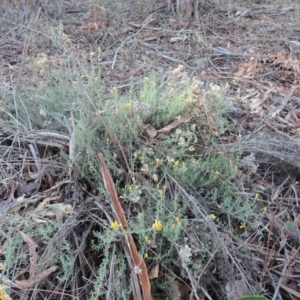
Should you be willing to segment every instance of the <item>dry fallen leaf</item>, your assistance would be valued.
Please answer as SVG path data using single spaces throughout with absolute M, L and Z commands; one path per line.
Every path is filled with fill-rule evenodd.
M 56 201 L 60 199 L 61 197 L 61 195 L 57 195 L 59 196 L 47 197 L 37 206 L 37 207 L 36 211 L 41 209 L 45 207 L 46 204 L 48 204 L 48 202 L 52 201 Z
M 52 177 L 48 171 L 46 171 L 45 174 L 47 178 L 49 187 L 52 188 L 54 184 Z
M 24 186 L 23 186 L 18 190 L 19 194 L 23 194 L 32 192 L 38 188 L 40 184 L 37 182 L 31 182 L 29 183 Z
M 116 76 L 121 79 L 126 79 L 136 75 L 140 71 L 140 67 L 139 69 L 135 69 L 130 71 L 126 73 L 121 74 L 117 74 Z
M 174 129 L 189 119 L 189 117 L 183 117 L 179 119 L 174 121 L 165 127 L 159 130 L 156 131 L 159 133 L 163 133 L 171 131 L 173 129 Z
M 157 134 L 157 130 L 153 127 L 150 125 L 146 128 L 146 133 L 148 134 L 149 138 L 153 139 L 154 138 L 155 138 Z
M 34 214 L 30 214 L 32 215 L 30 216 L 33 221 L 37 223 L 45 224 L 49 223 L 47 221 L 39 218 L 35 215 Z
M 168 40 L 172 43 L 179 42 L 183 40 L 183 38 L 181 37 L 172 37 Z
M 52 266 L 39 274 L 30 279 L 26 280 L 15 280 L 15 283 L 19 288 L 24 289 L 30 288 L 32 287 L 43 280 L 58 269 L 58 266 Z
M 181 293 L 180 290 L 179 285 L 175 282 L 173 277 L 167 274 L 164 274 L 165 278 L 166 276 L 168 287 L 169 285 L 170 290 L 172 294 L 173 299 L 183 299 L 179 297 L 181 297 Z
M 252 79 L 257 75 L 261 73 L 265 70 L 265 64 L 262 63 L 258 61 L 251 61 L 248 63 L 243 63 L 238 66 L 238 68 L 237 72 L 234 73 L 234 77 L 240 77 Z
M 37 262 L 38 260 L 38 255 L 36 251 L 35 250 L 38 246 L 33 239 L 26 234 L 20 231 L 20 233 L 23 239 L 29 246 L 30 261 L 29 278 L 31 279 L 35 275 Z
M 157 182 L 158 180 L 158 175 L 156 174 L 154 174 L 151 176 L 154 181 Z
M 157 264 L 150 270 L 149 275 L 149 279 L 157 278 L 159 273 L 159 264 Z
M 190 128 L 192 132 L 196 132 L 196 124 L 192 124 L 190 127 Z
M 281 283 L 280 287 L 281 285 L 281 289 L 282 288 L 289 293 L 295 296 L 296 298 L 297 296 L 299 300 L 300 298 L 300 293 L 297 291 Z
M 249 292 L 246 285 L 245 281 L 243 279 L 241 280 L 236 280 L 233 282 L 231 281 L 226 284 L 226 294 L 229 300 L 230 299 L 236 300 L 243 296 L 247 295 Z
M 288 284 L 289 280 L 290 282 L 292 278 L 293 278 L 294 272 L 294 267 L 291 265 L 289 265 L 286 270 L 283 277 L 282 278 L 282 284 Z

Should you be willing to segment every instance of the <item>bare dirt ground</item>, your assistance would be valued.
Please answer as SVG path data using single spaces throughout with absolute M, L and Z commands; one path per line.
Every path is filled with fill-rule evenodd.
M 299 188 L 300 118 L 300 5 L 293 1 L 240 1 L 218 4 L 213 1 L 206 1 L 199 5 L 199 18 L 194 15 L 190 18 L 178 17 L 175 12 L 175 5 L 168 6 L 167 1 L 152 1 L 148 3 L 128 1 L 115 1 L 104 3 L 93 1 L 4 1 L 0 6 L 0 89 L 22 94 L 23 87 L 37 87 L 43 84 L 42 61 L 51 70 L 77 63 L 74 59 L 80 57 L 83 68 L 82 81 L 86 71 L 100 71 L 99 79 L 109 92 L 114 87 L 122 94 L 142 83 L 145 75 L 154 70 L 159 76 L 167 78 L 178 65 L 182 65 L 188 76 L 198 78 L 206 87 L 212 83 L 229 86 L 227 97 L 235 105 L 230 117 L 235 126 L 233 131 L 219 138 L 220 149 L 224 151 L 240 151 L 251 160 L 241 175 L 241 181 L 247 181 L 244 193 L 259 195 L 258 210 L 265 209 L 263 223 L 258 226 L 249 222 L 246 229 L 237 224 L 236 228 L 244 242 L 241 248 L 249 250 L 258 258 L 255 262 L 255 280 L 268 299 L 300 299 L 300 258 L 299 254 L 300 240 L 299 230 L 300 218 Z M 20 273 L 15 278 L 24 284 L 23 288 L 30 291 L 23 295 L 21 289 L 11 284 L 11 299 L 87 299 L 91 289 L 88 280 L 82 280 L 64 290 L 64 286 L 55 286 L 53 276 L 49 278 L 37 294 L 31 281 L 27 286 L 24 282 L 29 278 Z M 13 134 L 4 120 L 0 120 L 3 130 L 0 141 L 2 161 L 6 159 L 8 140 L 13 140 Z M 17 188 L 11 182 L 5 187 L 2 181 L 0 209 L 9 205 L 11 196 Z M 58 152 L 53 151 L 53 168 L 62 174 L 60 178 L 68 177 Z M 206 294 L 198 293 L 198 299 L 219 299 L 211 281 Z M 34 191 L 37 187 L 25 182 L 17 194 Z M 238 290 L 242 288 L 242 279 L 236 279 L 232 299 L 237 299 Z M 181 288 L 181 299 L 188 299 L 189 282 L 185 281 L 187 289 Z M 51 270 L 35 280 L 36 285 L 56 270 Z M 48 183 L 37 188 L 40 192 L 52 186 Z M 14 176 L 13 171 L 3 170 L 1 175 Z M 78 186 L 87 185 L 77 174 Z M 101 259 L 93 252 L 93 264 Z M 6 240 L 0 231 L 2 249 Z M 59 194 L 73 193 L 67 188 Z M 68 147 L 66 143 L 60 142 L 59 148 Z M 25 241 L 32 246 L 33 242 L 25 237 Z M 78 294 L 70 292 L 78 287 Z M 224 284 L 223 289 L 231 289 Z M 87 230 L 82 224 L 82 231 Z M 87 258 L 88 251 L 84 250 Z

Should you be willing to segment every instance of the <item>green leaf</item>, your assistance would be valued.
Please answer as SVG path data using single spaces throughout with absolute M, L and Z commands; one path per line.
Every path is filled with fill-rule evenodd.
M 291 221 L 286 221 L 285 224 L 285 228 L 288 230 L 292 230 L 295 225 L 295 223 Z
M 255 296 L 244 296 L 238 299 L 239 300 L 268 300 L 268 299 L 262 296 L 258 296 L 254 295 Z

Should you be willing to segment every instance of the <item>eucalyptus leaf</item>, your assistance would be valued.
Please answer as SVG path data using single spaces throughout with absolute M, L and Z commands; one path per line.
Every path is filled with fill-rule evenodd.
M 292 230 L 295 225 L 296 224 L 292 221 L 286 221 L 285 224 L 285 228 L 288 230 Z
M 239 300 L 268 300 L 266 297 L 254 295 L 255 296 L 244 296 L 238 299 Z

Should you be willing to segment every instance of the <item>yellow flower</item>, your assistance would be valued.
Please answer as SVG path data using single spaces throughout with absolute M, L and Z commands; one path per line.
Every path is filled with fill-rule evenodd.
M 122 226 L 119 222 L 118 224 L 118 221 L 113 221 L 115 222 L 110 222 L 110 227 L 115 230 Z
M 12 300 L 12 299 L 8 294 L 6 291 L 6 286 L 2 285 L 0 285 L 0 300 Z
M 164 191 L 161 189 L 159 189 L 158 192 L 161 196 L 163 195 Z
M 147 77 L 144 77 L 144 81 L 145 83 L 149 83 L 150 81 L 151 80 Z
M 151 245 L 152 241 L 150 240 L 148 236 L 145 236 L 144 238 L 145 242 L 147 245 Z
M 110 92 L 115 95 L 119 94 L 118 93 L 118 89 L 115 87 L 113 87 Z
M 216 218 L 216 215 L 212 214 L 210 214 L 209 217 L 213 220 L 217 219 Z
M 171 163 L 173 163 L 175 160 L 173 158 L 167 157 L 167 161 Z
M 181 146 L 185 144 L 185 139 L 182 137 L 180 137 L 179 140 L 178 145 Z
M 267 207 L 263 207 L 263 209 L 262 209 L 264 213 L 266 213 L 268 209 Z
M 181 226 L 182 224 L 182 222 L 180 218 L 179 217 L 175 217 L 175 219 L 178 225 Z
M 63 33 L 61 37 L 63 42 L 67 43 L 71 42 L 71 41 L 67 35 Z
M 155 220 L 155 221 L 152 226 L 153 229 L 157 231 L 161 231 L 163 226 L 162 222 L 159 220 Z
M 73 207 L 72 206 L 68 204 L 69 205 L 66 205 L 62 206 L 63 212 L 67 214 L 72 214 L 73 212 Z
M 174 165 L 173 163 L 173 168 L 174 168 L 178 167 L 179 163 L 178 159 L 177 161 L 175 161 Z
M 219 171 L 217 169 L 216 171 L 216 175 L 219 175 Z
M 97 117 L 102 115 L 106 112 L 103 110 L 97 110 L 95 113 L 95 114 Z
M 220 86 L 217 85 L 213 83 L 211 83 L 210 86 L 211 90 L 215 92 L 220 92 Z
M 255 200 L 258 199 L 258 198 L 260 195 L 261 194 L 257 193 L 255 195 Z
M 267 226 L 265 226 L 264 225 L 263 230 L 266 230 L 267 231 L 269 236 L 273 235 L 273 232 L 269 230 Z
M 159 166 L 161 163 L 161 159 L 156 158 L 155 160 L 156 164 L 156 166 Z
M 48 116 L 47 115 L 45 111 L 41 108 L 39 114 L 44 117 Z
M 246 227 L 246 223 L 244 222 L 242 222 L 239 228 L 241 229 L 245 229 Z
M 177 75 L 182 72 L 184 68 L 183 65 L 179 64 L 181 65 L 178 65 L 178 67 L 172 71 L 172 75 Z
M 130 109 L 131 109 L 133 104 L 133 100 L 129 101 L 131 102 L 125 104 L 125 108 Z
M 194 150 L 195 152 L 195 147 L 193 145 L 189 147 L 189 151 L 193 152 Z
M 148 253 L 145 253 L 144 256 L 146 258 L 148 258 Z

